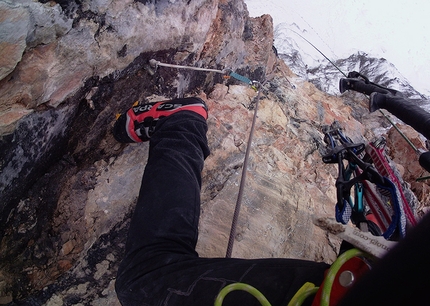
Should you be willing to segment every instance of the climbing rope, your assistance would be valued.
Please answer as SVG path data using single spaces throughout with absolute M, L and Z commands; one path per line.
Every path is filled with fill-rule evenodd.
M 154 59 L 150 59 L 149 63 L 155 70 L 159 66 L 181 69 L 185 69 L 226 74 L 230 77 L 232 77 L 250 86 L 257 92 L 256 103 L 254 109 L 254 113 L 248 140 L 243 166 L 238 195 L 233 216 L 232 222 L 226 254 L 226 258 L 231 258 L 233 246 L 236 234 L 237 224 L 241 207 L 246 178 L 247 168 L 256 121 L 259 102 L 261 94 L 261 90 L 258 89 L 263 85 L 256 81 L 252 81 L 248 78 L 232 71 L 228 69 L 221 70 L 178 65 L 172 64 L 163 63 Z M 228 74 L 229 70 L 231 72 Z
M 239 191 L 236 204 L 231 227 L 226 254 L 226 258 L 231 258 L 233 246 L 236 234 L 237 223 L 239 216 L 243 194 L 244 189 L 245 185 L 248 161 L 252 142 L 255 126 L 257 116 L 257 112 L 260 98 L 261 90 L 258 90 L 255 107 L 254 110 L 254 114 L 250 132 L 249 135 L 248 142 L 245 154 L 245 157 L 242 170 L 242 174 L 240 182 Z
M 397 126 L 390 118 L 387 114 L 380 109 L 379 110 L 379 111 L 390 123 L 402 137 L 412 148 L 415 152 L 419 152 L 419 151 L 415 146 L 408 138 Z
M 342 74 L 346 77 L 348 76 L 338 67 L 321 51 L 313 44 L 303 36 L 297 32 L 291 29 L 290 30 L 299 36 L 312 46 L 316 50 L 326 59 Z

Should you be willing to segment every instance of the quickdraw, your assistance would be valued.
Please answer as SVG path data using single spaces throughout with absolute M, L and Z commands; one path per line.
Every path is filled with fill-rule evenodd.
M 325 133 L 324 140 L 329 148 L 328 153 L 322 157 L 323 163 L 338 163 L 338 178 L 336 179 L 337 201 L 335 208 L 335 216 L 337 221 L 346 225 L 350 220 L 359 228 L 364 231 L 372 230 L 375 235 L 379 234 L 373 223 L 367 220 L 365 206 L 368 206 L 372 215 L 376 216 L 377 224 L 383 231 L 383 236 L 387 239 L 398 239 L 393 236 L 397 230 L 400 237 L 404 237 L 406 233 L 406 215 L 404 207 L 408 206 L 410 212 L 410 208 L 400 189 L 400 184 L 389 166 L 383 154 L 375 150 L 375 146 L 371 143 L 366 146 L 362 143 L 356 144 L 348 137 L 344 135 L 338 123 L 334 122 L 331 126 L 323 128 Z M 351 196 L 351 189 L 354 185 L 355 201 Z M 345 160 L 348 166 L 343 165 Z M 385 171 L 381 174 L 382 167 Z

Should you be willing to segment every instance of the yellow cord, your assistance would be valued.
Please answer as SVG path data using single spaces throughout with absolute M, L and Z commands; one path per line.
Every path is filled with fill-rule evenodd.
M 223 288 L 219 293 L 215 301 L 214 306 L 222 306 L 223 301 L 226 295 L 231 292 L 236 290 L 240 290 L 245 291 L 249 293 L 255 297 L 261 304 L 263 306 L 271 306 L 271 305 L 264 295 L 258 290 L 254 287 L 244 283 L 233 283 Z
M 320 287 L 315 287 L 314 283 L 306 282 L 296 293 L 288 304 L 287 306 L 300 306 L 305 300 L 305 299 L 311 295 L 315 295 L 319 288 Z

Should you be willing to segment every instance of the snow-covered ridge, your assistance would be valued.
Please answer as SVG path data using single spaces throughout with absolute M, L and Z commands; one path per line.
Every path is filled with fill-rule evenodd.
M 426 35 L 430 35 L 429 24 L 426 17 L 427 11 L 423 8 L 428 4 L 423 0 L 407 3 L 392 1 L 373 1 L 367 0 L 344 3 L 334 0 L 328 0 L 322 3 L 316 0 L 288 0 L 269 0 L 262 2 L 258 0 L 244 0 L 251 15 L 255 17 L 267 14 L 272 15 L 275 31 L 279 34 L 275 40 L 275 44 L 281 54 L 290 54 L 282 50 L 285 41 L 292 45 L 292 38 L 299 48 L 294 48 L 302 57 L 303 62 L 311 68 L 317 67 L 325 58 L 319 54 L 314 57 L 316 51 L 298 35 L 304 37 L 317 47 L 331 60 L 345 59 L 359 51 L 365 52 L 369 57 L 386 59 L 396 67 L 414 89 L 425 95 L 430 96 L 429 80 L 430 55 L 429 50 L 430 41 Z
M 343 73 L 347 75 L 349 71 L 357 71 L 368 77 L 371 81 L 386 87 L 392 88 L 402 92 L 408 97 L 414 99 L 427 99 L 427 97 L 413 88 L 408 81 L 393 64 L 382 58 L 373 57 L 367 53 L 362 51 L 358 51 L 346 58 L 334 60 L 330 59 L 330 54 L 326 54 L 322 55 L 313 44 L 305 39 L 306 30 L 302 30 L 295 24 L 279 24 L 275 29 L 275 46 L 277 49 L 279 57 L 283 59 L 293 72 L 304 79 L 312 83 L 322 91 L 335 95 L 339 95 L 338 85 L 339 79 L 345 77 Z

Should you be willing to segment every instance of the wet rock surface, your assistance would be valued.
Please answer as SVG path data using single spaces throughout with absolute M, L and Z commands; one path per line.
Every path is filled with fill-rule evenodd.
M 152 101 L 196 94 L 206 100 L 209 107 L 208 138 L 211 154 L 206 161 L 203 176 L 200 234 L 197 250 L 201 256 L 224 256 L 243 166 L 243 159 L 258 94 L 248 85 L 234 79 L 226 79 L 220 74 L 149 66 L 150 58 L 167 63 L 221 69 L 228 68 L 262 84 L 257 121 L 233 255 L 246 258 L 285 257 L 330 262 L 336 258 L 339 241 L 313 225 L 312 216 L 334 216 L 336 167 L 322 163 L 321 154 L 324 150 L 321 127 L 338 120 L 353 141 L 363 141 L 381 127 L 380 117 L 368 113 L 363 98 L 349 94 L 341 98 L 326 94 L 294 74 L 272 50 L 273 28 L 270 16 L 250 19 L 243 1 L 77 1 L 41 2 L 24 0 L 19 2 L 1 1 L 0 9 L 8 11 L 9 25 L 14 25 L 19 15 L 21 36 L 9 43 L 16 46 L 8 66 L 0 83 L 0 234 L 0 304 L 25 305 L 118 305 L 114 289 L 116 271 L 123 254 L 129 220 L 137 197 L 148 152 L 148 144 L 120 144 L 113 139 L 111 129 L 116 114 L 125 111 L 135 100 Z M 33 21 L 30 31 L 22 30 Z

